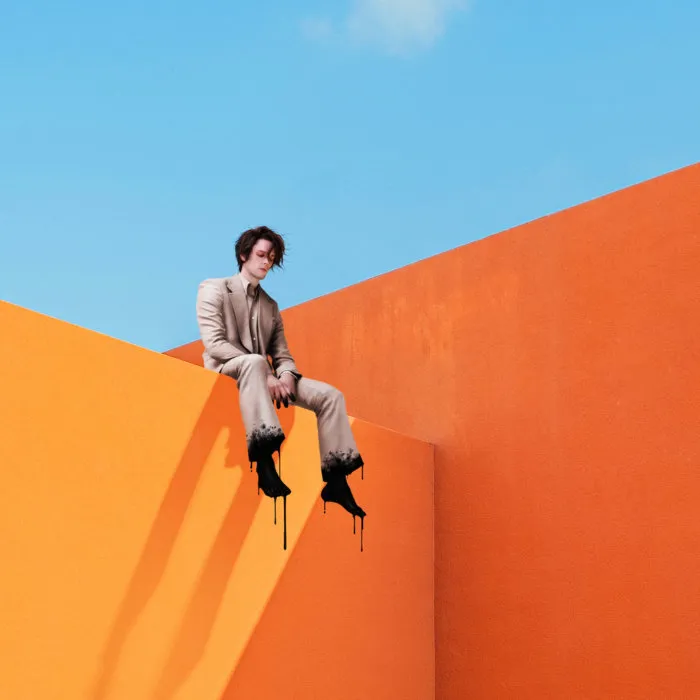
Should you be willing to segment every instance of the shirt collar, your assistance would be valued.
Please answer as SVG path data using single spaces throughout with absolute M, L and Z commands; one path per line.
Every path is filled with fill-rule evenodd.
M 243 288 L 245 294 L 254 298 L 258 295 L 259 285 L 253 285 L 244 275 L 239 273 L 239 275 Z

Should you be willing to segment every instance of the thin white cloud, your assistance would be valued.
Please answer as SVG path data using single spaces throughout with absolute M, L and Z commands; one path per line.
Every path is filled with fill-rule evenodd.
M 375 44 L 392 53 L 405 53 L 413 50 L 429 48 L 444 34 L 447 22 L 455 12 L 465 9 L 468 0 L 352 0 L 352 7 L 348 16 L 343 23 L 343 34 L 355 42 Z M 336 34 L 333 24 L 328 18 L 306 18 L 302 23 L 302 32 L 307 38 L 318 41 L 326 41 Z
M 448 18 L 452 13 L 465 7 L 465 0 L 354 0 L 354 7 L 348 20 L 348 28 L 353 38 L 379 44 L 394 53 L 419 48 L 429 48 L 443 35 Z

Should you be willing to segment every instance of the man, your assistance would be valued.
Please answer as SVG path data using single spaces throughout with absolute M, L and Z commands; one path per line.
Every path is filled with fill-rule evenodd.
M 321 493 L 324 504 L 328 501 L 337 503 L 364 523 L 365 511 L 357 505 L 347 480 L 348 475 L 364 465 L 349 425 L 343 394 L 328 384 L 303 376 L 298 370 L 288 348 L 281 316 L 276 302 L 259 286 L 271 268 L 282 266 L 285 248 L 283 238 L 266 226 L 246 230 L 237 240 L 235 250 L 239 273 L 231 277 L 205 280 L 199 286 L 196 309 L 204 349 L 204 367 L 231 376 L 237 381 L 240 408 L 245 428 L 249 460 L 256 463 L 258 486 L 266 496 L 286 498 L 291 492 L 276 470 L 273 457 L 285 438 L 273 404 L 288 407 L 290 402 L 314 412 L 317 417 L 322 477 L 325 485 Z

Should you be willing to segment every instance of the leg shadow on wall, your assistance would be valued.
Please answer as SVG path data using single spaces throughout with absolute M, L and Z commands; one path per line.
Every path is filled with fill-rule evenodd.
M 262 497 L 257 494 L 257 476 L 249 473 L 244 429 L 237 406 L 238 397 L 234 380 L 219 376 L 199 417 L 165 494 L 117 613 L 101 657 L 101 664 L 91 697 L 95 700 L 107 700 L 126 644 L 133 629 L 141 617 L 161 582 L 207 460 L 222 429 L 228 429 L 229 435 L 225 467 L 229 468 L 240 467 L 244 470 L 242 487 L 237 490 L 213 543 L 175 637 L 154 697 L 163 700 L 172 697 L 201 659 L 232 571 Z M 293 426 L 295 409 L 279 413 L 283 429 L 288 436 Z

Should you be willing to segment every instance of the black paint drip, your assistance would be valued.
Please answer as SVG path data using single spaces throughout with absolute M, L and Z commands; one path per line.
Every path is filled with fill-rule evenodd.
M 283 549 L 286 550 L 287 548 L 287 518 L 286 499 L 285 495 L 283 498 L 283 518 L 284 522 L 283 537 Z
M 283 498 L 283 549 L 286 550 L 287 548 L 287 528 L 286 505 L 286 495 Z M 282 478 L 281 455 L 281 448 L 278 448 L 278 470 L 280 478 Z M 276 523 L 276 502 L 275 504 L 275 525 Z
M 281 450 L 278 446 L 267 458 L 264 466 L 266 483 L 264 486 L 269 490 L 274 490 L 270 488 L 270 474 L 269 469 L 272 468 L 275 477 L 279 477 L 281 483 Z M 273 524 L 277 525 L 277 509 L 276 502 L 278 497 L 284 498 L 284 521 L 283 544 L 284 549 L 287 550 L 287 528 L 286 505 L 286 499 L 289 489 L 285 491 L 281 489 L 277 491 L 278 495 L 270 496 L 273 501 Z M 258 495 L 260 494 L 261 488 L 260 484 L 261 478 L 260 464 L 258 464 Z M 278 469 L 274 462 L 274 451 L 278 452 Z
M 359 516 L 361 521 L 360 540 L 361 548 L 360 546 L 360 551 L 363 552 L 363 543 L 364 521 L 364 516 Z M 353 534 L 356 534 L 356 516 L 353 515 Z
M 364 548 L 363 543 L 364 519 L 366 512 L 357 504 L 347 481 L 347 477 L 341 473 L 335 472 L 330 475 L 330 478 L 322 490 L 321 497 L 324 503 L 324 514 L 326 511 L 326 505 L 328 501 L 336 503 L 341 506 L 353 516 L 353 534 L 356 534 L 356 519 L 358 516 L 361 520 L 361 552 Z

